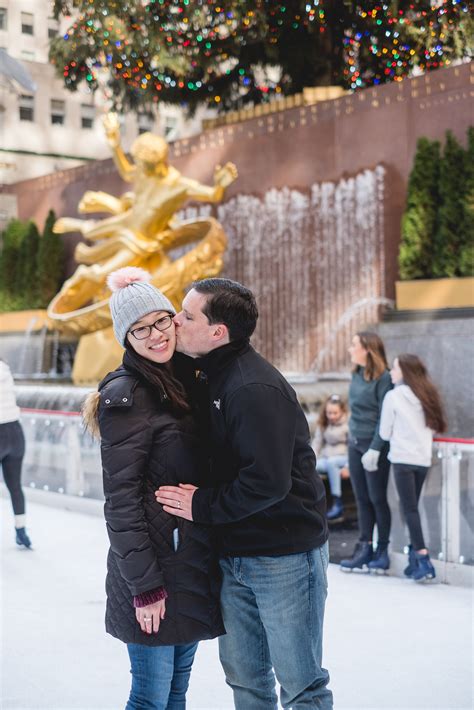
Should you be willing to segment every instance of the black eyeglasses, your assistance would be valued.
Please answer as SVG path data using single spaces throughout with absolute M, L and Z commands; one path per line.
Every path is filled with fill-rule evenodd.
M 153 328 L 159 331 L 164 331 L 170 327 L 173 321 L 172 315 L 167 315 L 159 318 L 152 324 L 139 327 L 131 331 L 129 331 L 132 336 L 138 340 L 142 340 L 148 338 L 151 334 Z

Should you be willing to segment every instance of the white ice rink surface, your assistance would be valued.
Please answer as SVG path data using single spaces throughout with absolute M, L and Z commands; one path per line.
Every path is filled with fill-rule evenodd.
M 28 526 L 34 545 L 34 551 L 21 550 L 15 545 L 9 501 L 1 497 L 2 523 L 1 550 L 1 674 L 0 707 L 5 710 L 123 710 L 129 690 L 128 656 L 124 645 L 104 632 L 104 581 L 107 540 L 103 521 L 98 516 L 30 502 L 28 508 Z M 327 607 L 324 646 L 324 664 L 330 672 L 336 710 L 466 710 L 473 707 L 472 625 L 473 619 L 473 597 L 470 589 L 436 584 L 423 586 L 395 578 L 341 573 L 336 566 L 330 564 L 329 577 L 330 589 Z M 233 708 L 232 695 L 225 683 L 218 659 L 217 642 L 204 642 L 199 646 L 188 692 L 188 710 L 229 710 Z M 45 493 L 49 498 L 58 494 Z

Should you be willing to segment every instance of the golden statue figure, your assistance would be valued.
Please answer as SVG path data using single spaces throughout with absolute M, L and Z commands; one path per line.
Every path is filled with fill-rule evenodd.
M 91 362 L 86 362 L 95 340 L 88 335 L 107 328 L 107 333 L 97 334 L 97 338 L 109 336 L 111 320 L 108 304 L 110 293 L 105 283 L 109 273 L 123 266 L 140 266 L 152 273 L 152 283 L 162 290 L 179 310 L 185 287 L 193 281 L 218 274 L 222 267 L 222 258 L 228 240 L 220 224 L 213 217 L 179 222 L 174 215 L 188 201 L 221 202 L 226 188 L 238 177 L 236 167 L 231 163 L 215 168 L 213 188 L 179 174 L 178 170 L 168 164 L 168 147 L 164 138 L 145 132 L 132 143 L 131 152 L 133 163 L 129 161 L 120 144 L 120 128 L 117 114 L 109 113 L 104 118 L 104 127 L 117 169 L 123 179 L 133 184 L 133 190 L 117 198 L 104 192 L 86 191 L 77 208 L 82 213 L 105 212 L 112 216 L 97 220 L 93 219 L 59 218 L 54 226 L 54 232 L 61 233 L 78 231 L 92 244 L 78 243 L 74 255 L 80 265 L 48 306 L 48 315 L 57 330 L 82 336 L 73 371 L 73 381 L 95 380 L 102 375 L 106 364 L 91 375 Z M 197 242 L 196 246 L 173 262 L 167 253 L 172 249 Z

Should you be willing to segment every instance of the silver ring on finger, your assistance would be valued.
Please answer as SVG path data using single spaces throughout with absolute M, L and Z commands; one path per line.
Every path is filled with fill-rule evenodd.
M 177 508 L 180 509 L 181 509 L 182 506 L 181 501 L 177 501 Z

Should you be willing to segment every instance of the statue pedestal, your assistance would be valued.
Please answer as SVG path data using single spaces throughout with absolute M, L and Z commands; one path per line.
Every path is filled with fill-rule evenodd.
M 109 372 L 115 369 L 121 363 L 124 350 L 119 345 L 114 335 L 112 327 L 81 336 L 77 349 L 72 374 L 72 378 L 75 385 L 83 385 L 96 384 Z

